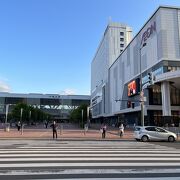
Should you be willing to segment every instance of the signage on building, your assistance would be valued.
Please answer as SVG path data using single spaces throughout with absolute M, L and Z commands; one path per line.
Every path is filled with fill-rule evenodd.
M 151 85 L 149 82 L 149 78 L 147 74 L 146 77 L 145 75 L 142 79 L 142 89 L 144 89 Z M 157 75 L 159 75 L 163 73 L 163 67 L 161 67 L 157 69 L 156 70 L 151 72 L 152 73 L 152 77 L 153 79 L 151 80 L 155 81 Z
M 147 40 L 156 30 L 156 23 L 155 20 L 153 24 L 150 25 L 152 26 L 149 26 L 143 34 L 141 40 L 141 44 L 144 44 Z
M 139 90 L 139 77 L 138 79 L 131 81 L 128 85 L 128 97 L 133 96 L 137 94 L 138 94 Z

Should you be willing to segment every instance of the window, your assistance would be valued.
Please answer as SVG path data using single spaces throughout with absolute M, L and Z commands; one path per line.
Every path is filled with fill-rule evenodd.
M 123 42 L 124 40 L 124 38 L 120 38 L 120 41 Z
M 173 71 L 175 71 L 180 70 L 180 67 L 176 66 L 175 67 L 171 66 L 168 66 L 167 70 L 168 72 Z
M 177 105 L 175 106 L 180 105 L 180 90 L 175 88 L 176 87 L 171 87 L 170 89 L 170 93 L 171 105 Z
M 124 47 L 124 44 L 120 44 L 120 47 Z
M 124 32 L 120 32 L 120 35 L 123 36 L 124 36 Z
M 160 128 L 156 128 L 157 133 L 158 132 L 167 133 L 164 129 Z
M 148 130 L 146 131 L 156 131 L 155 127 L 148 127 L 144 129 Z
M 161 105 L 162 104 L 161 91 L 161 87 L 159 85 L 155 85 L 151 88 L 149 88 L 149 104 L 152 105 Z

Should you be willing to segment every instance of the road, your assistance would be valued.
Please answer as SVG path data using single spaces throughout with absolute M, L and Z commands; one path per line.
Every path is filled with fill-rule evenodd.
M 91 179 L 114 179 L 112 180 L 121 179 L 119 180 L 128 179 L 138 180 L 141 178 L 147 180 L 163 180 L 171 179 L 176 180 L 180 178 L 180 151 L 178 143 L 146 143 L 131 141 L 71 141 L 49 140 L 18 140 L 0 140 L 0 179 L 10 180 L 11 179 L 71 179 L 75 180 Z

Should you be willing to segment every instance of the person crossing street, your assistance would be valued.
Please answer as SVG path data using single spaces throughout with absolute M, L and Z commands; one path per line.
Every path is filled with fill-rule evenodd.
M 57 140 L 57 133 L 58 125 L 55 120 L 54 122 L 53 120 L 53 125 L 52 123 L 50 127 L 52 128 L 53 132 L 53 139 L 56 137 Z

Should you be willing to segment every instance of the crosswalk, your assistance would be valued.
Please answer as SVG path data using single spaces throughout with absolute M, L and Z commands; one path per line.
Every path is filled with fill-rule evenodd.
M 166 180 L 166 178 L 173 179 L 180 179 L 180 149 L 178 149 L 156 145 L 150 143 L 132 142 L 101 142 L 95 141 L 93 142 L 79 142 L 57 143 L 47 143 L 43 145 L 33 144 L 3 147 L 0 148 L 0 179 L 53 179 L 74 179 L 72 180 L 81 179 L 112 179 L 132 179 L 136 180 L 141 178 L 147 180 L 162 179 Z

